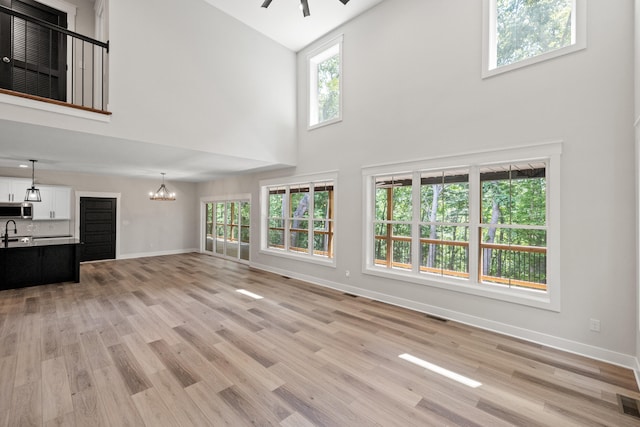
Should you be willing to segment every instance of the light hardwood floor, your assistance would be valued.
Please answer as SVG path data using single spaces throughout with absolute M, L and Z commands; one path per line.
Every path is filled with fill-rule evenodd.
M 431 318 L 423 314 L 253 270 L 242 265 L 199 254 L 180 255 L 88 264 L 81 266 L 81 282 L 42 286 L 0 292 L 0 426 L 219 426 L 272 425 L 289 426 L 597 426 L 640 426 L 640 419 L 621 412 L 621 400 L 633 409 L 640 396 L 632 371 L 455 323 Z M 473 389 L 397 357 L 407 353 L 483 384 Z M 235 291 L 242 288 L 265 297 L 258 301 Z

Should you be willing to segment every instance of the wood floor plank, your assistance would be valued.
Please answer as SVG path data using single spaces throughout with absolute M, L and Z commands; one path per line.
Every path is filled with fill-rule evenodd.
M 42 361 L 40 340 L 29 340 L 31 341 L 21 342 L 17 351 L 17 364 L 15 374 L 15 385 L 18 386 L 26 384 L 31 382 L 40 381 L 42 377 L 41 362 Z
M 184 426 L 205 426 L 209 424 L 209 421 L 195 403 L 189 396 L 182 386 L 168 370 L 162 370 L 149 376 L 154 387 L 160 397 L 179 425 Z
M 48 359 L 42 362 L 42 402 L 43 420 L 45 423 L 53 420 L 63 418 L 68 414 L 73 413 L 73 406 L 64 357 L 56 357 L 58 358 Z
M 640 393 L 633 372 L 627 369 L 401 308 L 324 288 L 202 254 L 184 254 L 82 264 L 80 283 L 66 283 L 0 291 L 0 427 L 72 425 L 79 426 L 243 426 L 248 425 L 313 426 L 433 426 L 448 425 L 505 427 L 509 425 L 542 426 L 605 426 L 628 427 L 640 425 L 639 419 L 622 413 L 620 399 L 640 400 Z M 482 383 L 478 388 L 471 388 L 398 357 L 405 352 Z M 242 287 L 265 297 L 257 301 L 235 292 Z
M 197 374 L 180 359 L 174 350 L 163 340 L 160 340 L 149 343 L 149 345 L 158 357 L 168 371 L 172 373 L 176 379 L 183 387 L 187 387 L 200 381 L 201 377 Z
M 134 403 L 144 422 L 148 426 L 172 426 L 179 427 L 180 425 L 171 412 L 161 399 L 158 392 L 153 387 L 131 396 Z
M 115 367 L 109 366 L 92 371 L 93 372 L 100 401 L 104 407 L 110 425 L 117 426 L 145 426 L 145 425 L 131 398 L 128 390 Z
M 14 388 L 11 407 L 9 414 L 8 426 L 42 426 L 43 423 L 42 410 L 43 401 L 42 396 L 42 385 L 40 381 L 36 381 L 20 385 Z
M 9 413 L 12 406 L 12 397 L 14 390 L 14 380 L 15 376 L 17 359 L 15 355 L 6 357 L 0 358 L 0 427 L 7 427 L 9 420 Z
M 129 349 L 122 343 L 107 347 L 115 366 L 120 373 L 124 382 L 128 389 L 131 395 L 133 395 L 143 391 L 151 387 L 150 382 L 146 376 L 140 365 Z

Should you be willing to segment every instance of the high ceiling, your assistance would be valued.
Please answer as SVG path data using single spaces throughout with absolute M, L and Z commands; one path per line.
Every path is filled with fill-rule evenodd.
M 166 172 L 169 179 L 196 182 L 208 181 L 229 174 L 283 167 L 255 160 L 227 156 L 213 153 L 114 138 L 3 120 L 0 120 L 0 167 L 15 168 L 33 158 L 38 160 L 37 169 L 115 175 L 135 177 L 157 177 L 160 172 Z M 352 0 L 344 6 L 340 0 L 309 0 L 310 16 L 305 18 L 299 6 L 299 0 L 273 0 L 268 9 L 261 7 L 263 0 L 203 0 L 293 51 L 298 51 L 325 34 L 384 0 Z
M 344 6 L 340 0 L 308 0 L 310 16 L 305 18 L 302 13 L 299 0 L 273 0 L 268 8 L 260 7 L 264 0 L 204 0 L 212 5 L 288 48 L 296 52 L 335 28 L 359 15 L 384 0 L 352 0 Z

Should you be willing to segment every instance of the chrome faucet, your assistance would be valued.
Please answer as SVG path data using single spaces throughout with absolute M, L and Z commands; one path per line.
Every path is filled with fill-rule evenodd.
M 3 237 L 3 242 L 5 247 L 8 247 L 9 229 L 8 230 L 9 224 L 9 223 L 13 222 L 14 228 L 14 234 L 17 234 L 17 226 L 15 221 L 13 220 L 8 220 L 5 225 L 5 233 Z

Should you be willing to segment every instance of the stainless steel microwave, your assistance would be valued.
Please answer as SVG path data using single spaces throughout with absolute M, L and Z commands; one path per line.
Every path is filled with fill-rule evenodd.
M 31 219 L 33 216 L 33 206 L 31 203 L 25 202 L 24 203 L 18 202 L 13 203 L 9 202 L 2 202 L 0 205 L 0 218 L 25 219 Z

